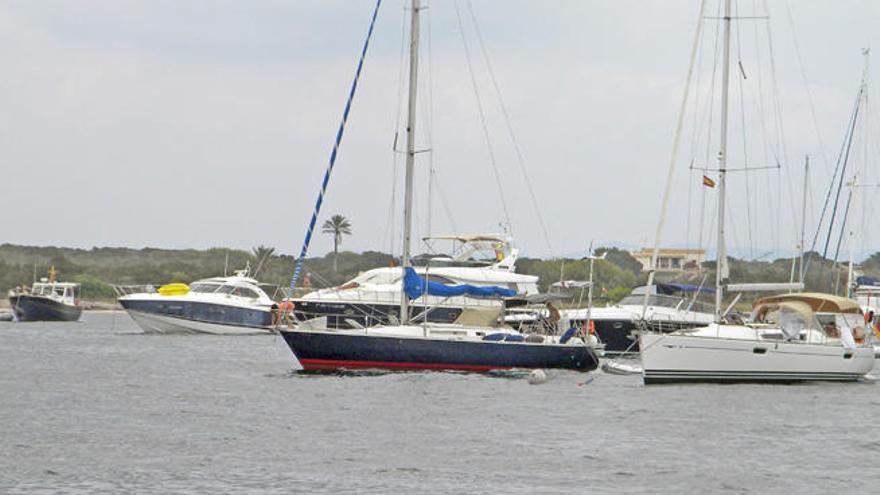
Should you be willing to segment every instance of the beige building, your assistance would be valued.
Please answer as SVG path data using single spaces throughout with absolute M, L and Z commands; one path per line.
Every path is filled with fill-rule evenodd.
M 660 249 L 659 251 L 657 271 L 684 271 L 699 270 L 702 264 L 705 260 L 705 249 Z M 631 254 L 633 257 L 642 264 L 643 271 L 649 271 L 651 264 L 653 249 L 644 248 Z

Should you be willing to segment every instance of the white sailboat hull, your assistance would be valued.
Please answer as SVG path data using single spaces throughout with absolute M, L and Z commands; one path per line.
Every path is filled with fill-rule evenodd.
M 874 349 L 868 345 L 849 350 L 841 346 L 778 341 L 737 339 L 671 334 L 642 333 L 640 339 L 644 384 L 687 382 L 788 382 L 815 381 L 852 381 L 862 379 L 874 367 Z
M 158 314 L 129 310 L 128 313 L 141 329 L 148 334 L 201 334 L 224 335 L 250 335 L 271 333 L 271 329 L 204 322 Z

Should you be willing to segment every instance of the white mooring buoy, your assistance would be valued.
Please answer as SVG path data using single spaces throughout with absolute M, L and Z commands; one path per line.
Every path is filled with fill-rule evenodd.
M 546 383 L 548 379 L 548 377 L 545 371 L 541 369 L 535 369 L 529 374 L 527 378 L 527 382 L 532 385 L 536 385 Z

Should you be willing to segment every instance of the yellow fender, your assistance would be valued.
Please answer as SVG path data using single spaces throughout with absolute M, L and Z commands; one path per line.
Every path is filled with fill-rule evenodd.
M 178 296 L 185 295 L 189 292 L 189 288 L 187 284 L 181 283 L 172 283 L 160 287 L 158 290 L 158 294 L 165 296 Z

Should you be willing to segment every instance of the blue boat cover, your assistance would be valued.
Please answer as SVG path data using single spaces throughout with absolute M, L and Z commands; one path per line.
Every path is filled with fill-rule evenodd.
M 658 292 L 669 294 L 675 292 L 680 292 L 691 293 L 698 292 L 708 294 L 715 294 L 715 288 L 697 286 L 688 284 L 672 283 L 664 283 L 662 284 L 657 284 Z
M 856 284 L 860 286 L 880 286 L 880 279 L 875 277 L 865 276 L 860 276 L 856 278 Z
M 574 336 L 577 331 L 577 327 L 570 327 L 570 328 L 566 330 L 560 339 L 560 343 L 563 344 L 567 343 Z
M 495 286 L 481 287 L 468 284 L 452 285 L 445 285 L 439 282 L 427 281 L 416 273 L 411 267 L 407 267 L 405 272 L 404 281 L 404 290 L 410 299 L 416 299 L 421 296 L 427 291 L 428 294 L 436 296 L 457 296 L 464 295 L 484 297 L 512 297 L 516 295 L 516 291 L 506 288 Z

